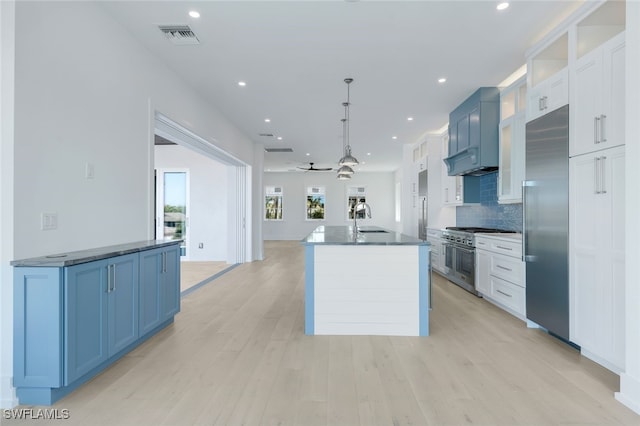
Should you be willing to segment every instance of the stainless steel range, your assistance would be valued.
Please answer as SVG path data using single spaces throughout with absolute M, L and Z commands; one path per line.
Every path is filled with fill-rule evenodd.
M 445 242 L 445 274 L 447 279 L 479 297 L 479 293 L 476 291 L 475 280 L 475 233 L 512 233 L 516 231 L 513 231 L 489 228 L 469 227 L 447 227 L 442 233 L 442 237 Z

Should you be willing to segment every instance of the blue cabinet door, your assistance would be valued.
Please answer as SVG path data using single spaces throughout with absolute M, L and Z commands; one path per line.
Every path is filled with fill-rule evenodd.
M 138 337 L 138 265 L 138 253 L 116 257 L 108 261 L 108 283 L 110 287 L 108 291 L 109 356 L 113 355 L 135 341 Z
M 180 257 L 179 245 L 172 245 L 164 250 L 164 266 L 162 274 L 161 295 L 161 315 L 163 319 L 167 319 L 178 313 L 180 309 Z
M 69 384 L 103 362 L 108 358 L 108 336 L 107 307 L 108 300 L 107 271 L 108 261 L 104 260 L 81 264 L 65 268 L 65 334 L 64 338 L 66 351 L 65 362 L 65 385 Z
M 152 330 L 161 323 L 161 303 L 160 298 L 161 290 L 161 274 L 163 267 L 163 248 L 160 248 L 151 250 L 140 252 L 139 301 L 139 328 L 141 336 Z
M 17 387 L 61 387 L 63 382 L 63 346 L 62 342 L 63 332 L 63 285 L 61 268 L 53 267 L 17 267 L 14 271 L 14 371 L 13 384 Z

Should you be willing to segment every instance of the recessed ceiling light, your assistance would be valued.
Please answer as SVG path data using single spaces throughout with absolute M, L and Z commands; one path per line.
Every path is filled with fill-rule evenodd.
M 408 117 L 407 119 L 408 121 L 412 121 L 415 119 L 412 117 Z
M 509 7 L 509 3 L 507 2 L 502 2 L 497 5 L 497 10 L 503 10 Z
M 306 156 L 310 156 L 310 153 L 306 153 Z
M 272 121 L 268 118 L 266 118 L 263 120 L 267 123 L 270 123 Z
M 279 137 L 278 135 L 277 140 L 281 140 L 284 138 L 280 136 Z
M 200 17 L 200 13 L 194 10 L 193 10 L 189 12 L 189 16 L 193 18 L 198 18 Z
M 447 81 L 446 78 L 439 78 L 438 81 L 439 83 L 443 83 Z
M 393 141 L 394 140 L 397 140 L 399 138 L 396 136 L 392 136 Z
M 369 152 L 367 152 L 366 155 L 369 156 L 372 154 Z
M 246 82 L 242 81 L 240 81 L 239 80 L 238 85 L 242 87 L 246 86 Z

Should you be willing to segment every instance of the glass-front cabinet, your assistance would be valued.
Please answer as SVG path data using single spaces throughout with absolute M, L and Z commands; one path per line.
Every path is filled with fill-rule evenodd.
M 522 203 L 521 186 L 524 178 L 525 160 L 525 126 L 526 118 L 525 113 L 526 99 L 526 75 L 501 91 L 501 119 L 499 127 L 499 150 L 498 197 L 498 203 Z

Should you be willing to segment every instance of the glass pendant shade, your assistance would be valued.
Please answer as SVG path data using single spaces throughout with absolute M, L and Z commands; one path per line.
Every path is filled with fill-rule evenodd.
M 337 176 L 338 179 L 341 180 L 347 180 L 351 179 L 351 175 L 349 174 L 339 173 Z

